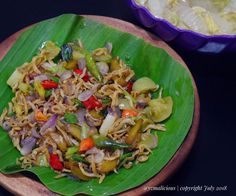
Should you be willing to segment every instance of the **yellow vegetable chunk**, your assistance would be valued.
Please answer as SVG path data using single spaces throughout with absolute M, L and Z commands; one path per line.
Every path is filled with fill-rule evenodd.
M 72 60 L 68 62 L 63 65 L 64 67 L 65 68 L 69 70 L 72 70 L 76 68 L 77 66 L 77 61 L 76 60 Z
M 147 77 L 144 77 L 140 78 L 134 82 L 132 89 L 134 91 L 143 92 L 154 91 L 158 89 L 158 85 L 156 85 L 154 81 Z
M 81 127 L 77 125 L 71 124 L 69 126 L 69 131 L 72 136 L 79 140 L 81 139 Z
M 57 145 L 59 149 L 63 152 L 66 152 L 67 150 L 67 145 L 63 137 L 59 134 L 52 132 L 51 131 L 50 135 L 53 140 Z
M 98 170 L 103 173 L 107 173 L 111 172 L 116 168 L 117 164 L 117 159 L 113 159 L 115 160 L 104 160 L 99 166 Z
M 139 119 L 136 123 L 129 131 L 125 141 L 126 143 L 131 145 L 135 140 L 136 142 L 136 139 L 139 134 L 139 132 L 142 126 L 143 120 L 141 119 Z
M 151 117 L 154 122 L 160 122 L 166 119 L 171 115 L 173 106 L 173 101 L 171 97 L 169 96 L 170 97 L 160 98 L 154 99 L 149 102 Z
M 91 180 L 91 177 L 89 177 L 83 174 L 81 170 L 76 164 L 72 164 L 71 169 L 72 174 L 79 178 L 80 180 L 87 181 Z

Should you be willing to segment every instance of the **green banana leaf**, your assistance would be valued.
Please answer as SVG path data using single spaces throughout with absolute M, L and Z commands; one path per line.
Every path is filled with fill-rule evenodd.
M 88 182 L 75 181 L 68 178 L 54 179 L 55 173 L 50 168 L 38 167 L 33 167 L 26 170 L 35 173 L 42 183 L 52 191 L 65 195 L 72 195 L 82 193 L 93 195 L 107 195 L 116 194 L 140 185 L 158 173 L 169 161 L 178 149 L 185 138 L 191 126 L 194 108 L 194 93 L 192 81 L 189 72 L 162 49 L 154 47 L 140 38 L 134 36 L 117 30 L 100 23 L 94 21 L 80 16 L 68 14 L 41 22 L 33 26 L 21 35 L 8 53 L 0 63 L 0 83 L 1 87 L 0 96 L 1 100 L 0 109 L 0 113 L 13 96 L 11 89 L 7 86 L 6 82 L 9 77 L 16 67 L 22 65 L 25 61 L 30 61 L 33 56 L 37 54 L 39 48 L 44 41 L 51 40 L 60 45 L 66 42 L 80 38 L 88 50 L 91 50 L 103 46 L 107 41 L 112 42 L 114 47 L 113 54 L 121 57 L 135 71 L 137 78 L 143 76 L 149 76 L 164 89 L 164 95 L 171 95 L 174 101 L 174 107 L 172 116 L 165 122 L 167 130 L 166 132 L 158 132 L 159 140 L 159 145 L 153 152 L 148 161 L 144 163 L 135 165 L 129 170 L 123 168 L 119 170 L 119 174 L 109 174 L 101 185 L 96 178 Z M 0 171 L 6 174 L 24 171 L 15 165 L 16 159 L 20 154 L 13 146 L 6 132 L 0 128 Z

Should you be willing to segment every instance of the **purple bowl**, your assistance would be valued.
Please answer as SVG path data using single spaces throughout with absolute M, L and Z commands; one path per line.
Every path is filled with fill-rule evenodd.
M 236 51 L 236 35 L 206 35 L 189 30 L 179 28 L 175 26 L 166 20 L 158 18 L 151 14 L 149 10 L 143 6 L 139 5 L 133 0 L 128 0 L 128 3 L 137 19 L 146 27 L 148 28 L 162 39 L 167 42 L 171 42 L 175 46 L 182 49 L 189 51 L 194 51 L 204 53 L 209 53 L 214 54 L 234 52 Z

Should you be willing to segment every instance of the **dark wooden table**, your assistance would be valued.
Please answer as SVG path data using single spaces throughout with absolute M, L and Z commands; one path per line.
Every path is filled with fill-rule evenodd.
M 236 182 L 235 178 L 236 174 L 236 160 L 235 156 L 236 142 L 235 143 L 236 135 L 235 116 L 236 106 L 236 51 L 230 54 L 210 55 L 199 54 L 187 52 L 175 47 L 169 43 L 181 56 L 189 67 L 194 77 L 197 84 L 200 96 L 201 106 L 201 117 L 198 137 L 190 155 L 176 174 L 170 179 L 166 185 L 171 186 L 186 186 L 190 187 L 197 186 L 214 186 L 227 186 L 227 191 L 219 193 L 226 196 L 231 195 L 236 195 Z M 33 23 L 65 13 L 87 14 L 94 15 L 101 15 L 118 18 L 139 25 L 127 6 L 124 0 L 51 0 L 29 1 L 23 0 L 17 1 L 11 0 L 1 1 L 0 12 L 0 41 L 2 41 L 15 32 Z M 171 195 L 175 196 L 186 195 L 185 191 L 177 192 L 165 192 L 154 192 L 151 194 Z M 0 187 L 0 195 L 11 195 L 7 191 Z M 200 196 L 203 192 L 198 192 Z

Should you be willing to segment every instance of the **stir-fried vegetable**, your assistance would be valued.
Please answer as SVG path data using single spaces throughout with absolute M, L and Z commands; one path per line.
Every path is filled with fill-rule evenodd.
M 100 136 L 94 135 L 93 140 L 94 138 L 95 145 L 100 148 L 106 148 L 113 149 L 122 148 L 126 148 L 130 147 L 130 145 L 123 143 L 119 143 L 106 137 L 102 136 Z
M 95 62 L 92 57 L 90 53 L 86 52 L 85 55 L 85 56 L 87 67 L 90 73 L 100 82 L 102 82 L 102 78 L 101 74 L 98 69 Z
M 126 141 L 127 144 L 133 144 L 138 135 L 141 130 L 139 129 L 141 129 L 143 120 L 141 119 L 139 119 L 136 123 L 129 131 L 125 141 Z
M 151 116 L 152 120 L 156 122 L 160 122 L 166 119 L 170 116 L 172 112 L 173 102 L 171 97 L 166 97 L 164 98 L 160 98 L 154 99 L 149 102 Z
M 51 60 L 55 58 L 60 52 L 60 48 L 53 42 L 51 41 L 47 41 L 43 43 L 41 49 L 41 53 L 44 54 L 47 60 Z
M 71 170 L 72 174 L 79 178 L 81 180 L 86 181 L 91 180 L 92 177 L 87 177 L 89 176 L 84 175 L 79 166 L 74 163 L 71 167 Z
M 40 155 L 38 156 L 36 161 L 37 165 L 44 167 L 48 167 L 49 165 L 49 163 L 45 154 Z
M 29 84 L 24 83 L 20 83 L 18 87 L 22 92 L 27 93 L 28 93 L 31 87 Z
M 55 76 L 50 75 L 48 76 L 50 80 L 54 81 L 55 83 L 59 83 L 60 81 L 60 79 L 59 78 Z
M 22 147 L 20 151 L 22 155 L 27 155 L 32 152 L 33 148 L 34 148 L 36 143 L 36 139 L 33 137 L 28 137 L 23 140 L 21 142 Z
M 56 154 L 50 154 L 50 166 L 54 169 L 59 171 L 63 169 L 63 164 L 59 159 L 58 155 Z
M 34 83 L 34 87 L 37 92 L 41 98 L 44 98 L 45 96 L 45 90 L 40 81 L 38 80 L 37 79 Z
M 123 109 L 122 116 L 123 118 L 132 117 L 134 117 L 138 115 L 138 112 L 134 110 L 130 109 L 125 109 L 124 111 Z
M 90 128 L 84 121 L 82 124 L 81 136 L 81 140 L 82 140 L 88 137 L 88 132 L 90 129 Z
M 87 139 L 83 139 L 80 144 L 79 148 L 79 152 L 84 152 L 92 148 L 93 146 L 94 148 L 94 142 L 92 138 L 85 138 Z
M 85 74 L 84 75 L 82 78 L 85 82 L 88 82 L 89 80 L 89 75 L 87 73 Z M 83 70 L 79 69 L 74 69 L 74 72 L 80 75 L 82 75 L 83 74 Z
M 48 90 L 46 90 L 45 93 L 45 98 L 47 98 L 51 96 L 52 94 L 52 89 Z
M 83 163 L 88 164 L 89 162 L 84 159 L 85 158 L 78 154 L 73 154 L 71 158 L 72 160 Z
M 49 89 L 53 89 L 58 87 L 58 83 L 57 83 L 52 80 L 45 80 L 41 82 L 42 85 L 44 89 L 48 90 Z
M 68 148 L 65 154 L 65 157 L 68 159 L 72 157 L 74 153 L 75 154 L 78 150 L 78 147 L 77 146 L 73 146 L 73 147 Z
M 59 151 L 66 152 L 67 150 L 67 145 L 65 140 L 62 135 L 59 134 L 54 132 L 50 132 L 49 134 L 52 139 L 57 145 L 57 147 L 61 150 Z
M 112 59 L 110 66 L 110 70 L 113 71 L 118 70 L 122 67 L 121 66 L 120 62 L 118 58 L 113 58 L 115 59 Z
M 116 115 L 108 113 L 101 126 L 99 130 L 99 132 L 102 136 L 106 136 L 108 134 L 109 128 L 110 130 L 117 117 Z
M 64 44 L 61 49 L 61 55 L 63 60 L 68 62 L 69 61 L 72 59 L 72 55 L 73 51 L 71 46 L 68 44 Z
M 101 163 L 101 166 L 100 164 L 98 170 L 103 173 L 108 173 L 114 171 L 117 165 L 118 161 L 116 159 L 114 160 L 106 160 Z
M 93 109 L 102 107 L 102 103 L 98 100 L 97 99 L 95 96 L 91 96 L 88 100 L 84 101 L 82 101 L 83 105 L 87 108 L 85 109 L 92 110 Z
M 158 99 L 153 99 L 153 92 L 157 91 L 158 87 L 149 77 L 143 77 L 135 81 L 134 72 L 118 57 L 112 56 L 112 47 L 111 43 L 90 52 L 83 47 L 80 41 L 76 41 L 64 44 L 61 48 L 61 54 L 59 56 L 60 48 L 50 41 L 44 44 L 38 56 L 34 57 L 32 61 L 18 68 L 9 79 L 9 84 L 16 94 L 3 113 L 0 119 L 1 126 L 8 132 L 14 145 L 18 148 L 23 156 L 19 159 L 22 167 L 35 166 L 50 167 L 57 172 L 59 177 L 68 176 L 84 180 L 90 180 L 94 178 L 100 178 L 100 182 L 111 172 L 117 172 L 121 167 L 130 168 L 133 163 L 141 163 L 147 161 L 152 149 L 157 146 L 157 136 L 153 131 L 158 130 L 165 130 L 164 124 L 157 124 L 168 118 L 172 112 L 173 102 L 171 97 L 161 97 L 162 90 Z
M 48 119 L 49 118 L 45 115 L 39 110 L 35 111 L 35 119 L 38 121 L 42 121 L 46 122 Z
M 72 70 L 76 69 L 77 65 L 77 61 L 75 60 L 71 60 L 69 61 L 64 64 L 64 68 L 66 68 L 68 70 Z
M 67 123 L 74 124 L 78 122 L 77 116 L 75 114 L 71 113 L 67 113 L 64 115 L 64 119 Z
M 77 125 L 71 124 L 70 123 L 68 130 L 70 134 L 74 137 L 79 140 L 81 139 L 81 127 Z
M 132 88 L 133 91 L 144 92 L 150 91 L 154 91 L 158 89 L 158 87 L 150 78 L 146 77 L 143 77 L 139 79 L 134 82 Z
M 22 74 L 17 68 L 9 78 L 7 81 L 7 84 L 12 88 L 13 88 L 23 80 L 24 76 L 23 72 Z

